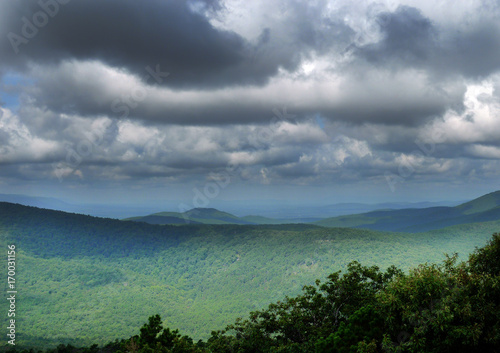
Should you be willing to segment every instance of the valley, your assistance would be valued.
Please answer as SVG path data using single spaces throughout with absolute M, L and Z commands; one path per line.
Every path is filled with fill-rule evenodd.
M 262 309 L 270 303 L 298 294 L 304 285 L 313 284 L 316 279 L 324 279 L 334 271 L 345 270 L 348 263 L 355 260 L 365 265 L 376 265 L 383 269 L 393 264 L 406 271 L 421 263 L 442 262 L 445 253 L 458 253 L 462 260 L 477 247 L 482 246 L 500 227 L 500 219 L 492 220 L 482 217 L 498 207 L 496 199 L 487 198 L 460 207 L 465 220 L 488 220 L 459 224 L 420 233 L 379 231 L 366 229 L 325 227 L 313 224 L 277 224 L 271 225 L 227 224 L 236 219 L 225 213 L 211 210 L 211 216 L 225 217 L 226 223 L 209 220 L 212 224 L 189 224 L 161 225 L 94 217 L 0 202 L 0 245 L 15 244 L 17 249 L 19 300 L 19 342 L 27 345 L 52 346 L 62 342 L 77 345 L 106 342 L 130 336 L 153 313 L 160 314 L 169 327 L 176 328 L 196 339 L 206 339 L 212 330 L 220 329 L 251 311 Z

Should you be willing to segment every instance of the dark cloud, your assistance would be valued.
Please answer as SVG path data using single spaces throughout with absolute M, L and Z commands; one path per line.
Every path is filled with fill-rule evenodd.
M 274 34 L 270 29 L 264 29 L 258 42 L 255 46 L 234 32 L 218 29 L 211 25 L 203 10 L 218 11 L 223 7 L 217 0 L 200 2 L 151 0 L 146 3 L 130 0 L 90 1 L 72 1 L 64 6 L 55 0 L 45 2 L 56 5 L 44 10 L 36 1 L 1 2 L 0 7 L 2 19 L 1 31 L 2 39 L 0 46 L 3 65 L 9 65 L 21 69 L 30 62 L 49 64 L 57 64 L 64 60 L 99 60 L 111 66 L 123 68 L 142 77 L 147 74 L 144 68 L 158 65 L 170 74 L 163 84 L 171 86 L 195 87 L 211 87 L 231 85 L 260 85 L 276 74 L 280 67 L 290 70 L 297 68 L 305 49 L 328 48 L 325 44 L 326 34 L 336 27 L 338 31 L 348 31 L 347 27 L 339 23 L 331 23 L 319 33 L 310 24 L 304 27 L 309 21 L 314 22 L 314 18 L 297 17 L 289 23 L 295 37 L 280 45 L 281 37 L 270 41 Z M 272 49 L 266 48 L 271 42 L 275 43 Z
M 170 74 L 161 82 L 177 91 L 180 86 L 205 90 L 209 87 L 224 87 L 230 85 L 263 85 L 282 68 L 292 71 L 305 59 L 313 55 L 337 56 L 353 39 L 356 33 L 337 15 L 326 15 L 327 1 L 311 4 L 299 1 L 289 1 L 282 23 L 263 28 L 254 45 L 235 33 L 214 28 L 204 15 L 204 11 L 219 11 L 223 8 L 219 2 L 150 1 L 147 6 L 131 1 L 102 1 L 73 1 L 66 5 L 61 5 L 58 11 L 30 42 L 19 46 L 20 53 L 16 55 L 5 41 L 3 51 L 14 65 L 36 63 L 36 88 L 28 93 L 37 105 L 59 113 L 89 116 L 103 115 L 141 119 L 148 122 L 193 125 L 247 124 L 268 122 L 271 109 L 288 104 L 300 118 L 320 113 L 330 119 L 361 123 L 367 121 L 378 123 L 411 125 L 420 124 L 460 104 L 461 94 L 443 91 L 441 82 L 429 82 L 415 89 L 412 80 L 394 80 L 390 73 L 380 69 L 380 74 L 355 62 L 347 63 L 340 95 L 334 102 L 296 104 L 297 99 L 305 93 L 299 90 L 287 95 L 274 94 L 275 98 L 261 97 L 247 99 L 244 93 L 215 97 L 205 97 L 205 104 L 195 94 L 191 102 L 146 99 L 128 104 L 123 97 L 135 93 L 112 91 L 113 79 L 97 73 L 79 72 L 76 65 L 61 65 L 61 60 L 99 61 L 116 68 L 120 67 L 137 75 L 152 84 L 156 79 L 145 70 L 146 65 Z M 357 54 L 379 68 L 387 66 L 387 58 L 391 58 L 408 68 L 425 64 L 430 58 L 431 49 L 435 47 L 435 28 L 418 10 L 401 6 L 397 11 L 380 15 L 378 21 L 385 36 L 379 43 L 359 48 Z M 38 3 L 19 1 L 15 3 L 3 3 L 4 13 L 10 13 L 7 29 L 21 28 L 21 18 L 32 18 L 40 9 Z
M 430 59 L 430 55 L 435 51 L 437 45 L 435 37 L 437 33 L 433 25 L 429 19 L 425 18 L 419 10 L 411 7 L 401 6 L 394 12 L 386 12 L 379 15 L 376 21 L 379 25 L 382 34 L 382 38 L 379 42 L 367 45 L 359 49 L 358 54 L 366 58 L 368 61 L 378 65 L 386 65 L 388 58 L 393 65 L 395 62 L 405 66 L 412 65 L 420 65 Z
M 398 95 L 394 93 L 393 99 L 390 97 L 391 93 L 388 89 L 386 96 L 382 97 L 377 103 L 370 100 L 364 101 L 359 101 L 357 105 L 351 101 L 341 102 L 338 106 L 334 107 L 330 110 L 326 110 L 321 113 L 333 120 L 349 122 L 355 124 L 361 124 L 367 122 L 389 125 L 397 125 L 414 126 L 423 124 L 438 116 L 442 115 L 453 103 L 453 99 L 458 97 L 441 96 L 430 100 L 423 97 L 416 97 L 410 102 L 398 102 Z M 385 90 L 382 86 L 380 90 Z
M 437 80 L 449 75 L 459 75 L 470 78 L 481 79 L 500 70 L 500 27 L 497 21 L 486 20 L 481 22 L 472 18 L 466 26 L 449 28 L 444 26 L 439 26 L 423 15 L 419 9 L 407 6 L 400 6 L 393 12 L 384 12 L 378 15 L 376 19 L 381 33 L 381 39 L 377 42 L 357 47 L 354 51 L 356 55 L 374 65 L 391 67 L 395 69 L 412 67 L 429 71 Z
M 464 33 L 453 36 L 451 43 L 452 48 L 450 52 L 445 52 L 443 56 L 450 59 L 451 64 L 453 64 L 467 76 L 481 79 L 500 70 L 500 30 L 499 23 L 487 21 L 476 25 L 471 30 Z M 446 62 L 442 59 L 443 65 L 439 68 L 446 70 Z
M 250 80 L 253 73 L 240 73 L 239 77 L 227 77 L 229 71 L 242 64 L 248 44 L 236 34 L 215 29 L 204 16 L 191 10 L 188 2 L 151 0 L 147 5 L 134 1 L 72 1 L 66 5 L 59 5 L 58 13 L 48 19 L 47 25 L 37 30 L 37 34 L 25 44 L 19 44 L 17 56 L 4 36 L 2 50 L 9 62 L 17 65 L 31 61 L 53 63 L 66 59 L 91 60 L 101 60 L 112 66 L 125 68 L 142 76 L 145 72 L 145 67 L 160 64 L 171 72 L 169 84 L 181 84 L 231 81 L 238 82 Z M 30 1 L 2 2 L 3 17 L 9 19 L 8 23 L 3 25 L 3 29 L 22 36 L 24 19 L 36 22 L 36 14 L 43 11 L 37 2 Z
M 326 84 L 312 80 L 302 84 L 294 80 L 284 81 L 291 83 L 288 88 L 284 82 L 278 82 L 259 91 L 242 88 L 224 91 L 175 91 L 148 91 L 143 87 L 127 80 L 110 73 L 97 64 L 85 65 L 70 64 L 61 66 L 53 70 L 41 67 L 32 74 L 36 78 L 37 86 L 27 89 L 32 102 L 55 112 L 91 117 L 102 115 L 119 118 L 132 118 L 155 124 L 210 125 L 268 123 L 274 118 L 273 109 L 285 106 L 299 119 L 305 119 L 318 113 L 329 119 L 357 124 L 368 122 L 395 125 L 418 125 L 443 114 L 446 110 L 460 108 L 465 90 L 463 83 L 433 82 L 417 72 L 406 72 L 396 75 L 386 70 L 376 71 L 363 69 L 355 73 L 348 73 L 341 82 Z M 318 95 L 311 94 L 310 87 L 318 91 Z
M 384 35 L 382 41 L 356 49 L 357 56 L 366 59 L 372 66 L 363 65 L 357 60 L 347 62 L 343 67 L 341 89 L 330 102 L 323 101 L 298 103 L 308 87 L 282 94 L 276 89 L 271 96 L 248 97 L 244 92 L 202 97 L 193 93 L 191 101 L 165 97 L 156 100 L 149 96 L 129 104 L 123 95 L 130 97 L 133 91 L 119 92 L 112 78 L 98 72 L 79 72 L 77 65 L 60 64 L 60 60 L 98 60 L 114 67 L 122 67 L 142 77 L 147 77 L 146 65 L 171 74 L 161 82 L 178 92 L 179 86 L 199 89 L 198 93 L 209 92 L 208 87 L 251 84 L 262 85 L 277 74 L 279 67 L 294 71 L 302 61 L 314 54 L 335 57 L 354 39 L 354 31 L 341 20 L 341 15 L 325 15 L 326 2 L 321 1 L 313 5 L 298 1 L 290 2 L 282 23 L 263 28 L 254 45 L 235 33 L 214 28 L 207 19 L 187 2 L 173 1 L 151 1 L 148 6 L 129 1 L 117 3 L 110 1 L 103 3 L 92 0 L 61 5 L 59 11 L 30 43 L 20 46 L 20 53 L 14 58 L 36 63 L 36 87 L 28 93 L 38 106 L 60 113 L 88 116 L 107 115 L 112 117 L 141 119 L 146 122 L 191 125 L 212 125 L 266 123 L 270 118 L 270 111 L 278 106 L 288 105 L 301 119 L 319 113 L 330 119 L 358 123 L 370 122 L 386 124 L 417 125 L 442 114 L 450 108 L 458 109 L 463 97 L 463 89 L 446 90 L 448 82 L 402 74 L 397 70 L 419 70 L 433 61 L 438 44 L 437 31 L 432 23 L 414 8 L 401 7 L 393 13 L 384 13 L 377 18 Z M 31 14 L 38 10 L 34 4 L 20 1 L 16 7 L 10 4 L 10 12 L 28 7 L 22 13 Z M 218 10 L 217 3 L 210 2 L 202 6 Z M 148 83 L 155 83 L 154 77 L 149 74 Z

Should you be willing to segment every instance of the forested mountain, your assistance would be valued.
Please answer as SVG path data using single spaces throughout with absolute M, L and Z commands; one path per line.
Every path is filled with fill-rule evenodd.
M 154 225 L 85 216 L 0 202 L 0 240 L 2 245 L 15 244 L 18 251 L 18 269 L 17 280 L 22 291 L 22 314 L 19 319 L 19 342 L 26 344 L 51 344 L 70 342 L 75 344 L 102 343 L 132 335 L 151 313 L 159 313 L 167 324 L 178 328 L 196 339 L 207 338 L 212 330 L 220 328 L 251 311 L 263 308 L 269 303 L 300 292 L 302 286 L 326 277 L 336 270 L 345 270 L 349 262 L 357 260 L 367 265 L 378 265 L 383 269 L 393 264 L 405 270 L 420 263 L 442 261 L 444 253 L 457 252 L 464 256 L 485 242 L 500 226 L 500 221 L 462 225 L 438 231 L 418 234 L 382 232 L 354 229 L 325 228 L 313 225 Z
M 420 232 L 438 229 L 450 226 L 462 224 L 494 221 L 500 219 L 500 191 L 496 191 L 466 203 L 453 207 L 436 207 L 417 209 L 382 210 L 359 214 L 329 218 L 314 222 L 314 224 L 330 227 L 343 227 L 360 228 L 385 231 L 410 232 Z
M 181 213 L 177 212 L 161 212 L 142 217 L 135 217 L 124 219 L 130 221 L 135 221 L 144 222 L 152 224 L 253 224 L 227 212 L 223 212 L 213 208 L 195 208 Z
M 177 212 L 161 212 L 145 216 L 127 218 L 126 221 L 130 221 L 143 222 L 151 224 L 245 224 L 249 225 L 266 224 L 280 224 L 303 223 L 309 223 L 319 220 L 315 218 L 279 219 L 270 218 L 261 216 L 252 216 L 238 217 L 232 214 L 212 208 L 195 208 L 181 213 Z
M 433 230 L 455 225 L 500 220 L 500 190 L 454 207 L 443 206 L 435 207 L 393 209 L 382 209 L 364 213 L 346 215 L 322 219 L 314 218 L 277 219 L 261 216 L 252 216 L 238 217 L 232 214 L 212 208 L 197 208 L 184 212 L 164 212 L 156 213 L 146 216 L 127 218 L 126 220 L 156 224 L 247 224 L 251 225 L 266 224 L 312 223 L 319 226 L 334 227 L 363 228 L 372 230 L 406 232 L 412 233 Z M 346 209 L 355 209 L 354 204 L 345 204 Z M 392 204 L 380 204 L 388 207 Z

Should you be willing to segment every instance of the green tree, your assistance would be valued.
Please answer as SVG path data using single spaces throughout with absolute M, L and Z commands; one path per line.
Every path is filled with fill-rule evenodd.
M 387 330 L 384 339 L 384 348 L 390 352 L 455 352 L 497 352 L 500 342 L 499 317 L 500 284 L 499 276 L 482 272 L 484 267 L 478 264 L 477 254 L 494 254 L 498 245 L 497 236 L 494 241 L 471 256 L 469 263 L 456 264 L 457 256 L 449 257 L 442 265 L 428 264 L 422 265 L 411 271 L 409 275 L 400 277 L 388 285 L 379 297 L 380 310 L 384 313 Z M 495 268 L 500 260 L 491 256 L 484 259 Z
M 343 353 L 370 352 L 375 352 L 379 351 L 384 331 L 384 321 L 378 310 L 372 305 L 368 305 L 361 308 L 351 315 L 347 321 L 342 322 L 336 332 L 325 339 L 321 338 L 316 344 L 316 353 Z
M 162 321 L 159 314 L 154 315 L 148 318 L 148 323 L 144 324 L 140 330 L 140 334 L 139 338 L 142 345 L 148 345 L 154 347 L 157 341 L 157 337 L 163 329 L 162 325 Z
M 209 342 L 213 346 L 230 345 L 233 352 L 314 352 L 317 341 L 328 337 L 337 330 L 342 323 L 349 322 L 349 318 L 362 307 L 376 304 L 376 296 L 395 276 L 401 276 L 402 272 L 394 267 L 390 267 L 384 274 L 377 266 L 368 267 L 362 266 L 357 262 L 353 262 L 348 265 L 347 273 L 342 276 L 340 271 L 330 275 L 327 282 L 323 283 L 316 281 L 316 286 L 304 286 L 302 294 L 295 297 L 287 297 L 284 301 L 269 305 L 267 310 L 251 312 L 248 320 L 239 320 L 233 325 L 228 326 L 225 332 L 217 333 Z M 234 340 L 229 339 L 224 333 L 233 333 Z M 361 311 L 358 316 L 362 315 Z
M 495 233 L 490 240 L 487 245 L 479 249 L 477 249 L 469 256 L 470 269 L 472 272 L 480 274 L 488 274 L 492 276 L 500 276 L 500 233 Z

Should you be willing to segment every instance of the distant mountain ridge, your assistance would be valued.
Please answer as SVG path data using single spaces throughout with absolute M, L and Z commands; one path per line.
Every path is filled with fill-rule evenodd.
M 355 203 L 341 203 L 321 205 L 285 204 L 274 201 L 269 204 L 243 204 L 236 202 L 224 202 L 217 207 L 237 215 L 244 221 L 250 222 L 250 224 L 270 224 L 303 223 L 318 221 L 325 218 L 346 215 L 364 213 L 377 210 L 388 209 L 421 208 L 441 206 L 455 206 L 463 202 L 442 201 L 438 202 L 389 202 L 373 204 Z M 0 202 L 18 203 L 24 205 L 68 212 L 86 214 L 94 216 L 120 219 L 127 218 L 135 218 L 141 216 L 148 217 L 158 212 L 158 203 L 148 204 L 124 204 L 120 203 L 110 204 L 95 203 L 93 204 L 62 200 L 55 197 L 46 197 L 18 194 L 0 194 Z M 166 205 L 163 201 L 161 207 L 177 207 L 177 202 L 169 201 Z M 155 217 L 151 217 L 148 222 L 156 224 L 157 220 L 163 223 L 163 219 L 156 220 Z M 178 220 L 172 219 L 170 224 L 175 224 Z M 179 214 L 174 215 L 178 219 Z
M 145 208 L 137 207 L 136 211 L 131 207 L 126 213 L 131 214 L 146 214 L 124 219 L 130 221 L 143 222 L 156 225 L 205 224 L 270 225 L 308 223 L 326 227 L 341 227 L 360 228 L 384 231 L 419 232 L 433 230 L 455 225 L 500 220 L 500 191 L 495 191 L 454 207 L 448 206 L 435 206 L 437 203 L 381 203 L 373 205 L 354 203 L 335 204 L 322 207 L 318 206 L 310 207 L 299 212 L 292 210 L 290 214 L 285 217 L 285 209 L 281 210 L 282 217 L 269 217 L 267 213 L 250 215 L 241 217 L 212 208 L 195 208 L 185 212 L 163 212 L 147 214 Z M 11 194 L 0 194 L 0 201 L 15 203 L 37 207 L 76 213 L 107 217 L 123 213 L 129 206 L 113 211 L 112 206 L 100 205 L 75 205 L 53 198 Z M 338 216 L 325 218 L 321 216 L 327 214 L 337 214 Z M 401 208 L 406 205 L 412 208 Z M 376 206 L 380 209 L 373 210 Z M 316 211 L 318 216 L 314 217 Z M 424 207 L 429 205 L 434 207 Z
M 161 212 L 152 214 L 147 216 L 127 218 L 123 220 L 131 221 L 142 222 L 153 224 L 229 224 L 252 224 L 241 220 L 238 217 L 229 213 L 220 211 L 214 208 L 195 208 L 188 211 L 180 213 L 181 212 Z
M 114 218 L 119 219 L 131 215 L 153 213 L 156 208 L 148 206 L 134 206 L 106 204 L 80 204 L 67 202 L 53 197 L 32 196 L 20 194 L 6 194 L 0 193 L 0 202 L 5 202 L 40 208 L 73 213 L 85 214 L 99 217 Z
M 30 196 L 19 194 L 0 194 L 0 202 L 5 202 L 19 204 L 36 207 L 50 209 L 65 211 L 71 211 L 73 206 L 65 202 L 55 198 L 49 197 L 42 197 Z
M 434 207 L 419 209 L 383 210 L 375 211 L 359 214 L 327 218 L 313 223 L 313 224 L 330 227 L 340 227 L 361 228 L 384 231 L 415 232 L 423 232 L 460 224 L 484 222 L 500 220 L 500 191 L 496 191 L 454 207 Z
M 123 220 L 128 221 L 143 222 L 147 223 L 160 225 L 171 224 L 238 224 L 242 225 L 275 224 L 306 223 L 311 223 L 320 219 L 289 219 L 285 220 L 269 218 L 261 216 L 251 216 L 239 217 L 229 213 L 218 210 L 214 208 L 195 208 L 184 212 L 161 212 L 145 216 L 127 218 Z
M 126 220 L 156 224 L 237 224 L 243 225 L 305 223 L 311 223 L 316 225 L 328 227 L 361 228 L 383 231 L 414 232 L 421 232 L 433 230 L 455 225 L 500 220 L 500 190 L 453 207 L 443 206 L 422 208 L 382 209 L 366 212 L 327 218 L 304 218 L 278 219 L 261 216 L 248 216 L 240 217 L 212 208 L 195 208 L 182 213 L 176 212 L 165 212 L 155 213 L 147 216 L 127 218 Z M 348 208 L 357 209 L 361 204 L 343 204 Z M 388 207 L 393 206 L 397 207 L 401 204 L 386 203 L 377 205 Z M 418 205 L 425 205 L 425 202 Z

